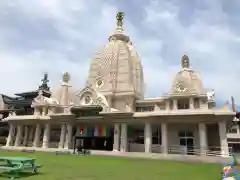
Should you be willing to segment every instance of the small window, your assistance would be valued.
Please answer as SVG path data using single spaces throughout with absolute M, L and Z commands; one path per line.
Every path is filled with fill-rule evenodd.
M 228 131 L 228 133 L 232 133 L 236 134 L 237 132 L 237 128 L 238 127 L 235 126 L 231 127 Z
M 200 102 L 199 98 L 195 98 L 194 101 L 194 107 L 195 109 L 199 109 L 200 107 Z
M 147 112 L 154 111 L 155 107 L 153 106 L 138 106 L 140 107 L 136 107 L 136 112 Z
M 178 135 L 180 138 L 193 137 L 194 137 L 193 132 L 191 131 L 179 131 Z
M 189 109 L 189 99 L 180 99 L 182 100 L 178 100 L 178 109 Z

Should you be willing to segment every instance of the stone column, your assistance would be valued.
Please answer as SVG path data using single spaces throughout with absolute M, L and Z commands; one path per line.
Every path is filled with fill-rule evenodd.
M 72 124 L 67 124 L 67 131 L 65 141 L 64 148 L 66 149 L 70 149 L 72 146 Z
M 59 144 L 59 148 L 64 148 L 64 144 L 66 133 L 66 126 L 67 125 L 63 124 L 61 126 L 61 132 Z
M 167 133 L 168 135 L 167 130 L 167 124 L 166 123 L 162 123 L 161 126 L 161 131 L 162 145 L 162 153 L 164 154 L 168 154 L 168 138 Z
M 147 153 L 151 153 L 152 151 L 152 128 L 150 123 L 146 123 L 145 126 L 145 132 L 144 130 L 145 138 L 145 142 L 144 140 L 145 146 L 145 152 Z
M 41 115 L 40 108 L 38 107 L 34 107 L 34 115 L 38 116 Z
M 194 100 L 191 96 L 189 100 L 190 109 L 195 109 L 194 104 Z
M 40 124 L 37 124 L 36 127 L 35 134 L 34 138 L 33 147 L 39 147 L 40 145 L 40 140 L 41 128 Z
M 171 101 L 167 100 L 165 102 L 165 108 L 168 112 L 170 109 L 170 102 Z
M 28 142 L 28 137 L 29 131 L 28 130 L 28 126 L 25 126 L 24 129 L 24 135 L 23 146 L 27 146 Z
M 112 96 L 110 94 L 107 98 L 108 106 L 108 111 L 110 112 L 111 111 L 112 103 Z
M 6 144 L 6 146 L 11 146 L 13 144 L 14 138 L 14 128 L 15 128 L 13 124 L 9 124 L 9 132 Z
M 127 124 L 125 123 L 123 124 L 121 124 L 121 129 L 120 144 L 120 151 L 123 152 L 127 152 L 128 150 L 128 141 L 127 137 L 128 139 L 127 134 Z
M 32 127 L 29 127 L 29 134 L 28 141 L 33 142 L 34 135 L 34 131 L 35 131 L 34 127 L 30 126 Z
M 119 147 L 120 141 L 119 143 L 120 137 L 120 124 L 114 124 L 114 138 L 113 151 L 119 151 Z
M 22 125 L 18 125 L 17 128 L 17 132 L 14 146 L 21 146 L 23 131 L 23 126 Z
M 42 108 L 42 116 L 46 116 L 48 113 L 48 107 L 46 106 Z
M 42 148 L 48 148 L 49 147 L 50 133 L 50 124 L 48 123 L 46 124 L 45 125 L 44 133 L 43 137 L 43 141 Z
M 177 110 L 178 108 L 178 104 L 176 103 L 178 103 L 176 99 L 174 99 L 173 102 L 173 110 Z
M 207 139 L 206 124 L 202 123 L 199 123 L 199 133 L 200 147 L 200 151 L 201 155 L 206 155 L 207 147 Z
M 229 156 L 229 151 L 227 139 L 226 130 L 227 130 L 226 126 L 226 122 L 224 121 L 220 121 L 218 122 L 219 130 L 220 141 L 221 151 L 221 155 L 224 156 Z

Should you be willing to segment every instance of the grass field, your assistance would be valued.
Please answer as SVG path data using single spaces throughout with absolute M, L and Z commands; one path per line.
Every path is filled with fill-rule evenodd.
M 217 165 L 205 164 L 191 164 L 158 160 L 131 159 L 123 158 L 102 157 L 90 156 L 80 156 L 62 155 L 58 155 L 47 153 L 43 153 L 27 154 L 16 152 L 0 152 L 0 156 L 16 156 L 33 157 L 37 158 L 37 164 L 44 166 L 39 170 L 39 174 L 33 175 L 30 173 L 25 173 L 21 174 L 22 178 L 20 179 L 37 180 L 219 180 L 220 178 L 221 167 Z

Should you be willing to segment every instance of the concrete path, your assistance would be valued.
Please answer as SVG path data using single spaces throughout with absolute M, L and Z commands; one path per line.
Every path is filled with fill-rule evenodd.
M 228 164 L 232 162 L 232 157 L 227 157 L 207 156 L 186 155 L 176 154 L 166 154 L 168 155 L 157 153 L 148 153 L 128 152 L 123 152 L 107 151 L 103 151 L 91 150 L 90 153 L 91 155 L 100 156 L 117 157 L 134 158 L 153 159 L 177 161 L 185 162 L 198 163 L 205 163 L 224 164 Z M 50 152 L 55 153 L 57 152 L 73 154 L 73 150 L 72 149 L 68 149 L 48 148 L 44 148 L 24 147 L 10 147 L 2 146 L 0 149 L 10 151 L 26 151 L 30 152 L 31 151 L 36 152 L 34 151 L 41 152 Z

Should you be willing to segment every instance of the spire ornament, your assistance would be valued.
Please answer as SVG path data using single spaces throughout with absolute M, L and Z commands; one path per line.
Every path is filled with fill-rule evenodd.
M 70 74 L 67 72 L 64 73 L 62 78 L 63 82 L 67 84 L 70 80 Z
M 42 83 L 39 87 L 39 90 L 44 90 L 49 91 L 50 87 L 49 89 L 48 82 L 49 82 L 48 77 L 48 73 L 44 73 L 44 76 L 42 80 L 41 79 Z
M 116 16 L 117 22 L 117 27 L 123 27 L 123 19 L 125 15 L 124 12 L 118 12 Z
M 182 56 L 181 61 L 182 68 L 189 68 L 190 66 L 190 62 L 189 58 L 186 54 Z

